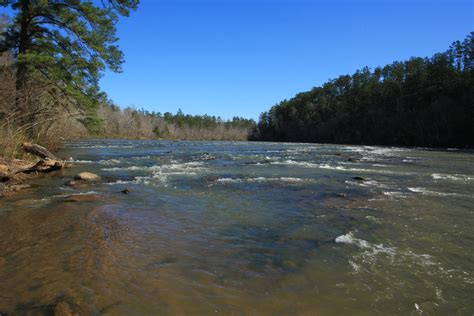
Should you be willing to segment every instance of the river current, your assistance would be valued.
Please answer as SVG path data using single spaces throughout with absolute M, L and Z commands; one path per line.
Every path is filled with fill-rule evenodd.
M 353 315 L 473 315 L 474 308 L 474 152 L 454 149 L 445 150 L 337 145 L 242 142 L 139 141 L 119 140 L 84 140 L 68 142 L 58 156 L 72 157 L 74 166 L 50 177 L 38 179 L 34 188 L 0 201 L 0 314 L 49 314 L 56 303 L 65 301 L 80 315 Z M 72 187 L 62 185 L 83 170 L 101 175 L 99 181 Z

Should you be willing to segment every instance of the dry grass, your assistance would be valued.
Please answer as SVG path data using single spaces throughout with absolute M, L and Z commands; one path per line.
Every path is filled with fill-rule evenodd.
M 5 160 L 10 161 L 16 158 L 20 158 L 22 159 L 27 158 L 23 152 L 21 146 L 22 143 L 28 140 L 28 139 L 23 133 L 19 133 L 15 132 L 15 129 L 8 127 L 3 126 L 0 130 L 0 156 L 4 158 Z

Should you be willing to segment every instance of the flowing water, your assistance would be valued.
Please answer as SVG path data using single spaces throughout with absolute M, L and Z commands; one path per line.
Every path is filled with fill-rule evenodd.
M 473 315 L 474 306 L 474 151 L 438 150 L 336 145 L 230 142 L 88 140 L 69 143 L 60 155 L 75 158 L 74 167 L 54 176 L 36 180 L 36 188 L 0 201 L 0 313 L 25 314 L 48 314 L 56 302 L 65 301 L 81 315 L 156 315 L 160 314 L 291 315 Z M 81 170 L 100 174 L 102 180 L 71 188 L 62 185 Z M 129 194 L 119 193 L 128 188 Z

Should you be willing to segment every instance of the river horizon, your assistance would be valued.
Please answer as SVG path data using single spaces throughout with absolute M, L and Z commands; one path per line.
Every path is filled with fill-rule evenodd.
M 30 310 L 46 315 L 56 302 L 65 301 L 80 314 L 139 315 L 167 314 L 350 315 L 390 314 L 469 315 L 474 311 L 471 297 L 474 292 L 474 194 L 474 150 L 293 143 L 87 139 L 67 142 L 57 156 L 71 158 L 74 167 L 35 181 L 36 188 L 3 199 L 0 216 L 0 314 L 19 313 Z M 68 187 L 63 185 L 81 171 L 93 172 L 101 177 L 99 181 Z

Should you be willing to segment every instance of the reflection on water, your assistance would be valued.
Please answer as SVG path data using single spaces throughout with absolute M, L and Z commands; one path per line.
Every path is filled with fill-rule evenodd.
M 474 196 L 474 153 L 466 151 L 442 151 L 355 146 L 229 142 L 179 142 L 97 140 L 71 142 L 60 154 L 74 157 L 76 167 L 52 178 L 39 179 L 35 190 L 2 200 L 0 211 L 0 313 L 49 314 L 58 302 L 66 302 L 78 314 L 144 315 L 169 314 L 277 314 L 281 315 L 452 314 L 471 314 L 474 308 L 471 297 L 474 292 Z M 61 185 L 80 171 L 90 171 L 101 175 L 101 181 L 71 189 Z M 119 192 L 127 187 L 131 194 L 125 195 Z

